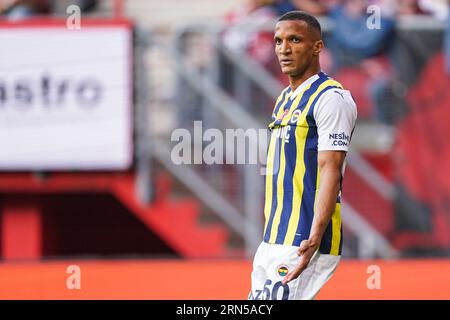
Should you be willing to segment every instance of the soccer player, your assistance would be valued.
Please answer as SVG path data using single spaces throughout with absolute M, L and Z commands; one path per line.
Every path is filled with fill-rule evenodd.
M 314 299 L 318 292 L 333 274 L 339 262 L 342 248 L 341 203 L 341 190 L 345 158 L 355 125 L 357 114 L 356 106 L 349 91 L 345 90 L 340 84 L 321 71 L 319 55 L 324 45 L 321 34 L 321 26 L 315 17 L 300 11 L 293 11 L 285 14 L 279 18 L 275 28 L 275 49 L 282 72 L 288 76 L 290 84 L 278 97 L 269 127 L 272 131 L 268 151 L 265 193 L 265 224 L 263 241 L 255 254 L 251 276 L 252 286 L 248 299 Z

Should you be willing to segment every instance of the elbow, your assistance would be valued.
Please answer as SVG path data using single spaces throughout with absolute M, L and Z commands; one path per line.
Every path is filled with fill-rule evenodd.
M 346 153 L 347 152 L 341 151 L 331 151 L 333 152 L 328 152 L 324 153 L 324 156 L 319 156 L 318 161 L 318 167 L 321 173 L 322 174 L 326 172 L 334 172 L 340 174 L 343 166 Z

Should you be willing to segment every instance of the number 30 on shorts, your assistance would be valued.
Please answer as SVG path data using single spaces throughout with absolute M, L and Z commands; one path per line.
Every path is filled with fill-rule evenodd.
M 279 300 L 281 297 L 281 300 L 288 300 L 289 294 L 289 286 L 286 284 L 282 284 L 281 280 L 272 285 L 272 281 L 270 279 L 266 279 L 263 290 L 255 290 L 255 292 L 251 291 L 248 300 Z

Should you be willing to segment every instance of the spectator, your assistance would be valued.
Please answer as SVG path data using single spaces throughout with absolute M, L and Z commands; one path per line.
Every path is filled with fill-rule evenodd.
M 436 18 L 440 20 L 446 20 L 449 12 L 449 4 L 448 0 L 418 0 L 418 4 L 421 10 L 422 10 L 429 13 Z
M 420 9 L 417 0 L 397 0 L 392 3 L 389 1 L 385 4 L 385 8 L 386 7 L 390 6 L 393 10 L 392 14 L 393 12 L 397 18 L 407 16 L 411 16 L 425 13 Z
M 394 20 L 385 14 L 378 17 L 379 25 L 375 23 L 372 29 L 368 23 L 369 19 L 367 12 L 368 5 L 375 3 L 364 0 L 345 0 L 330 9 L 329 15 L 333 22 L 333 27 L 330 35 L 325 41 L 333 54 L 332 73 L 337 80 L 342 82 L 353 94 L 359 108 L 358 112 L 361 118 L 370 118 L 379 115 L 378 108 L 374 103 L 378 99 L 374 95 L 383 95 L 384 84 L 390 76 L 390 64 L 385 52 L 394 31 Z
M 371 89 L 376 113 L 379 120 L 386 123 L 391 124 L 397 121 L 405 112 L 407 108 L 405 101 L 405 97 L 409 83 L 413 79 L 417 77 L 413 66 L 418 64 L 417 59 L 404 52 L 412 49 L 398 40 L 395 45 L 389 49 L 389 55 L 392 60 L 392 65 L 395 66 L 390 73 L 389 77 L 380 77 L 373 85 Z M 399 20 L 404 17 L 425 14 L 426 11 L 423 5 L 425 1 L 419 0 L 397 0 L 395 5 L 391 6 L 394 10 L 395 18 Z
M 276 11 L 278 16 L 280 16 L 290 11 L 296 10 L 296 8 L 293 4 L 291 0 L 275 0 L 273 5 Z
M 291 0 L 292 3 L 295 9 L 298 10 L 304 11 L 316 16 L 321 16 L 325 15 L 329 12 L 330 8 L 335 6 L 336 5 L 341 1 L 339 0 Z
M 366 58 L 372 57 L 380 53 L 384 49 L 389 38 L 392 34 L 394 26 L 394 21 L 390 18 L 380 17 L 380 28 L 368 28 L 367 22 L 368 18 L 366 11 L 369 4 L 368 0 L 345 0 L 342 4 L 335 7 L 330 11 L 330 18 L 335 22 L 330 41 L 333 51 L 341 52 L 336 56 L 337 62 L 337 67 L 349 64 L 359 63 Z
M 444 45 L 445 63 L 447 72 L 450 76 L 450 19 L 449 15 L 450 9 L 450 1 L 446 0 L 419 0 L 419 4 L 422 10 L 428 12 L 438 19 L 443 21 L 445 20 L 447 25 L 446 30 L 444 36 Z
M 274 6 L 279 14 L 277 15 L 282 15 L 290 11 L 297 10 L 301 10 L 317 16 L 321 16 L 326 15 L 331 7 L 339 3 L 342 0 L 276 0 Z

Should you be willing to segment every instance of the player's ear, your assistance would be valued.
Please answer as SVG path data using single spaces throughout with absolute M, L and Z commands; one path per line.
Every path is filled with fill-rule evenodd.
M 319 54 L 323 48 L 324 46 L 324 44 L 322 40 L 318 40 L 314 43 L 313 52 L 315 56 L 319 55 Z

